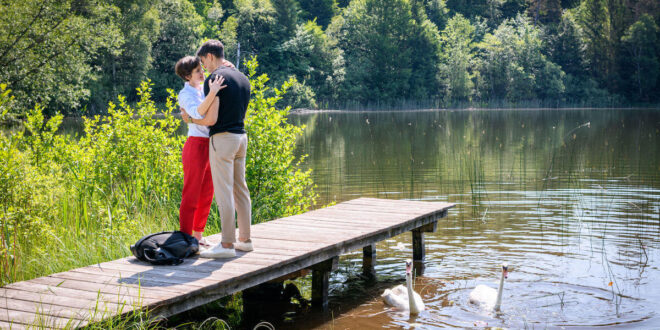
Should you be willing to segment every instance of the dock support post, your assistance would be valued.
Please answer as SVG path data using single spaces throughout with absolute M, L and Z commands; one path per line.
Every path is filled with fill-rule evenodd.
M 435 232 L 437 228 L 437 221 L 433 222 L 428 224 L 417 228 L 412 230 L 413 254 L 413 261 L 420 262 L 424 261 L 425 257 L 425 247 L 424 232 Z
M 312 307 L 326 310 L 328 307 L 328 299 L 329 277 L 331 271 L 337 269 L 338 265 L 338 256 L 336 256 L 311 267 L 312 271 Z
M 363 247 L 363 275 L 367 280 L 372 280 L 376 278 L 375 266 L 376 262 L 376 245 L 374 244 Z
M 417 228 L 412 231 L 413 251 L 413 261 L 423 261 L 425 258 L 425 247 L 424 232 Z

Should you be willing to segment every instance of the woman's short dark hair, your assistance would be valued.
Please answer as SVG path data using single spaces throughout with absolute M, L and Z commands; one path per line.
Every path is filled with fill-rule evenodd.
M 193 56 L 185 56 L 178 61 L 175 66 L 175 73 L 184 80 L 188 82 L 188 76 L 192 74 L 195 69 L 200 66 L 200 58 Z
M 196 55 L 199 57 L 205 56 L 208 54 L 213 54 L 216 58 L 224 59 L 224 46 L 221 41 L 215 40 L 209 40 L 204 43 L 198 50 Z

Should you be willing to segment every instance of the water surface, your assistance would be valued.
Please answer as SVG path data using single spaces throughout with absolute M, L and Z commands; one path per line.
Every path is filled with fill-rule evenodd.
M 472 111 L 332 112 L 293 115 L 290 119 L 298 125 L 306 125 L 304 136 L 298 141 L 298 154 L 308 154 L 304 166 L 314 170 L 314 178 L 322 203 L 365 197 L 453 202 L 458 205 L 439 224 L 437 233 L 426 234 L 427 254 L 424 273 L 415 280 L 415 287 L 426 303 L 426 311 L 416 317 L 391 310 L 383 304 L 379 296 L 384 289 L 404 282 L 404 261 L 412 256 L 411 234 L 404 234 L 378 244 L 378 283 L 370 286 L 360 279 L 361 251 L 342 256 L 340 270 L 333 274 L 330 298 L 331 312 L 290 314 L 283 320 L 273 322 L 280 328 L 332 328 L 336 329 L 470 327 L 539 328 L 574 328 L 607 327 L 660 328 L 660 258 L 660 110 L 621 110 L 494 110 Z M 496 288 L 501 262 L 509 263 L 510 275 L 506 281 L 501 314 L 481 310 L 467 302 L 468 293 L 477 285 L 486 284 Z

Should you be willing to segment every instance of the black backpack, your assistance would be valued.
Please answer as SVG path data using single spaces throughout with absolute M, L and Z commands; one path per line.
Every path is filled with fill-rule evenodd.
M 167 231 L 144 236 L 133 245 L 130 248 L 134 256 L 140 260 L 156 265 L 177 265 L 183 262 L 183 259 L 195 254 L 199 249 L 199 243 L 197 239 L 190 235 L 179 231 Z

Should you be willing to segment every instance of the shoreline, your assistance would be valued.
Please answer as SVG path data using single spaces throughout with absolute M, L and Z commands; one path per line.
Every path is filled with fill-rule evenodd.
M 621 111 L 638 111 L 643 110 L 660 111 L 660 105 L 655 106 L 641 107 L 574 107 L 556 108 L 540 107 L 536 108 L 532 107 L 508 108 L 476 108 L 472 107 L 466 108 L 431 108 L 409 109 L 357 109 L 353 110 L 345 109 L 317 109 L 299 108 L 290 110 L 289 115 L 301 115 L 323 113 L 376 113 L 435 112 L 470 112 L 493 111 L 605 111 L 610 110 Z M 21 125 L 23 120 L 11 118 L 4 122 L 0 122 L 0 127 L 7 129 L 17 125 Z M 80 120 L 83 118 L 90 118 L 97 115 L 65 116 L 63 120 Z M 164 113 L 156 113 L 155 117 L 161 117 L 165 115 Z M 180 117 L 180 113 L 171 114 L 176 117 Z M 103 118 L 109 114 L 98 115 Z
M 511 108 L 475 108 L 471 107 L 467 108 L 432 108 L 410 109 L 385 109 L 381 110 L 375 109 L 362 109 L 350 110 L 346 109 L 342 110 L 338 109 L 316 109 L 300 108 L 290 110 L 289 114 L 300 115 L 318 113 L 348 113 L 352 112 L 359 113 L 373 113 L 377 112 L 382 113 L 393 112 L 422 112 L 463 111 L 584 111 L 627 110 L 660 110 L 660 105 L 655 106 L 643 107 L 571 107 L 557 108 L 541 107 L 535 108 L 531 107 Z

